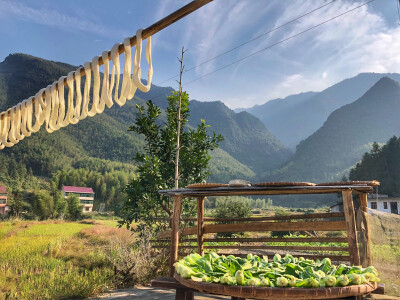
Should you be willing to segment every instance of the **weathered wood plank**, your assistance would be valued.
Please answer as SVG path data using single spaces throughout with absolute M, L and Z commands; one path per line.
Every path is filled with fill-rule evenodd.
M 367 197 L 369 196 L 365 193 L 359 194 L 360 204 L 360 210 L 358 211 L 356 219 L 357 223 L 357 229 L 360 234 L 360 259 L 362 267 L 366 267 L 373 264 L 372 256 L 370 232 L 369 220 L 368 207 L 368 202 Z
M 315 222 L 258 222 L 246 223 L 224 224 L 214 224 L 210 225 L 206 224 L 204 227 L 204 233 L 232 232 L 247 232 L 270 231 L 303 231 L 307 230 L 322 231 L 337 231 L 346 230 L 346 223 L 343 221 L 317 221 Z
M 173 210 L 172 225 L 172 229 L 170 233 L 171 239 L 170 263 L 170 276 L 172 277 L 174 273 L 175 270 L 173 265 L 177 261 L 178 257 L 179 236 L 180 218 L 182 205 L 181 204 L 182 196 L 178 195 L 177 195 L 175 196 L 174 197 Z
M 198 253 L 202 255 L 204 251 L 203 250 L 204 230 L 204 197 L 201 197 L 197 199 L 197 239 L 198 249 Z
M 265 195 L 288 194 L 312 194 L 335 193 L 339 193 L 346 190 L 364 193 L 369 193 L 373 191 L 372 187 L 364 185 L 349 185 L 347 186 L 305 186 L 283 187 L 257 187 L 253 186 L 249 187 L 225 187 L 201 189 L 192 189 L 184 188 L 182 189 L 160 190 L 159 193 L 171 196 L 178 194 L 187 197 L 212 196 L 253 195 Z
M 240 242 L 244 243 L 255 242 L 306 242 L 333 243 L 331 242 L 338 243 L 347 243 L 348 239 L 345 237 L 318 237 L 296 238 L 286 238 L 261 237 L 257 238 L 205 238 L 203 242 Z M 181 239 L 181 242 L 196 242 L 198 239 Z M 167 242 L 170 240 L 168 239 L 164 240 L 154 240 L 151 242 Z
M 356 229 L 356 225 L 352 193 L 351 191 L 343 191 L 342 193 L 344 213 L 345 213 L 345 223 L 347 230 L 347 234 L 349 247 L 349 251 L 352 263 L 355 265 L 360 265 L 360 260 L 358 248 L 358 245 Z
M 260 249 L 283 250 L 288 250 L 299 251 L 303 250 L 314 251 L 349 251 L 349 247 L 333 247 L 311 246 L 283 246 L 285 245 L 279 246 L 257 245 L 205 245 L 204 248 L 207 249 Z M 181 248 L 186 246 L 180 246 Z
M 350 261 L 350 256 L 346 255 L 336 255 L 308 254 L 304 254 L 306 253 L 298 254 L 293 253 L 291 254 L 295 257 L 303 257 L 307 259 L 314 259 L 314 260 L 318 259 L 322 259 L 326 257 L 330 258 L 333 261 L 337 261 L 335 262 L 342 261 Z M 238 252 L 233 253 L 229 252 L 229 253 L 218 251 L 219 256 L 220 255 L 225 255 L 227 256 L 231 254 L 240 257 L 246 257 L 248 253 L 246 250 L 247 253 L 236 253 Z M 268 255 L 268 257 L 272 258 L 275 254 L 275 252 L 265 252 L 263 251 L 261 255 Z
M 293 214 L 289 216 L 276 216 L 260 217 L 238 218 L 216 218 L 204 217 L 204 222 L 209 222 L 238 221 L 255 221 L 282 220 L 303 219 L 307 219 L 324 218 L 328 219 L 333 218 L 340 218 L 344 217 L 344 212 L 334 212 L 332 213 L 326 213 L 304 214 Z M 154 218 L 155 221 L 169 221 L 169 218 Z M 188 219 L 183 219 L 183 221 L 197 221 L 197 218 L 186 218 Z
M 317 231 L 342 231 L 346 230 L 346 221 L 316 221 L 314 222 L 259 222 L 245 223 L 223 224 L 206 224 L 203 226 L 205 234 L 209 233 L 228 232 L 248 232 L 271 231 L 306 231 L 310 230 Z M 197 235 L 197 226 L 188 228 L 182 231 L 181 235 Z M 171 231 L 167 230 L 159 233 L 157 238 L 164 239 L 171 236 Z

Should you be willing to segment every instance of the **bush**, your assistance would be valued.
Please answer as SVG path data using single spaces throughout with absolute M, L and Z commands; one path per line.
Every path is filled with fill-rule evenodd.
M 217 218 L 231 219 L 236 218 L 246 218 L 251 216 L 251 209 L 249 205 L 245 202 L 238 200 L 233 200 L 228 198 L 222 201 L 218 201 L 214 214 L 214 217 Z M 224 233 L 218 233 L 217 236 L 230 237 L 234 236 L 234 234 L 230 232 Z M 221 221 L 216 224 L 230 224 L 235 222 L 229 221 Z M 237 235 L 243 235 L 243 233 L 237 233 Z

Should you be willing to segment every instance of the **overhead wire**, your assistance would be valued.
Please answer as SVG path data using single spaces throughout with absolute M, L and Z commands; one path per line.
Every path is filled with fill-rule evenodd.
M 185 83 L 184 86 L 188 85 L 205 77 L 213 74 L 219 71 L 229 67 L 235 64 L 245 60 L 267 50 L 280 44 L 299 36 L 307 32 L 323 25 L 345 15 L 362 7 L 376 0 L 371 0 L 364 3 L 346 11 L 333 17 L 315 25 L 293 35 L 286 38 L 261 49 L 232 62 L 217 69 L 213 71 L 198 77 Z M 165 93 L 163 93 L 152 97 L 152 101 L 153 100 L 161 96 L 165 96 Z M 200 63 L 198 66 L 202 65 L 207 62 Z M 221 53 L 218 57 L 223 55 Z M 210 59 L 210 61 L 214 59 Z M 196 68 L 198 67 L 193 67 Z M 176 77 L 171 77 L 174 78 Z
M 199 64 L 189 68 L 184 71 L 184 73 L 190 72 L 191 71 L 218 58 L 231 52 L 258 39 L 273 32 L 286 26 L 298 20 L 331 4 L 337 1 L 338 0 L 333 0 L 308 12 L 287 22 L 265 32 L 251 39 L 225 51 L 211 58 L 204 61 Z M 181 74 L 177 74 L 156 84 L 156 85 L 160 85 L 173 79 L 179 76 Z

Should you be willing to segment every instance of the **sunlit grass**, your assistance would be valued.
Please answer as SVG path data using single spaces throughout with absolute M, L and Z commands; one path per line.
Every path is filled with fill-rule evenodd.
M 112 280 L 113 270 L 102 251 L 99 251 L 99 246 L 78 233 L 93 226 L 93 225 L 68 222 L 49 223 L 25 222 L 28 227 L 19 226 L 11 236 L 6 234 L 16 228 L 11 223 L 3 222 L 0 226 L 0 299 L 8 297 L 10 299 L 44 299 L 83 298 L 88 297 L 113 286 Z

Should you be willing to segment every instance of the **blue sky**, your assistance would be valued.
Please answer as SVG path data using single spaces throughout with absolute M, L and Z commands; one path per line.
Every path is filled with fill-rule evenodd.
M 319 91 L 343 79 L 354 76 L 361 72 L 400 72 L 400 28 L 396 0 L 377 0 L 337 19 L 217 72 L 190 83 L 194 79 L 212 72 L 230 63 L 333 17 L 367 1 L 337 0 L 321 9 L 272 33 L 184 74 L 184 88 L 192 99 L 204 101 L 221 100 L 231 108 L 252 106 L 272 99 L 306 91 Z M 0 62 L 10 53 L 24 53 L 52 60 L 81 65 L 128 36 L 134 35 L 138 28 L 144 28 L 189 2 L 181 0 L 116 0 L 112 1 L 96 0 L 72 0 L 66 1 L 44 0 L 24 0 L 18 1 L 0 0 Z M 185 53 L 185 65 L 188 69 L 265 32 L 331 1 L 327 0 L 240 0 L 216 0 L 153 36 L 153 60 L 154 72 L 153 83 L 157 84 L 180 72 L 177 58 L 183 45 L 189 50 Z M 178 88 L 175 79 L 161 84 Z

